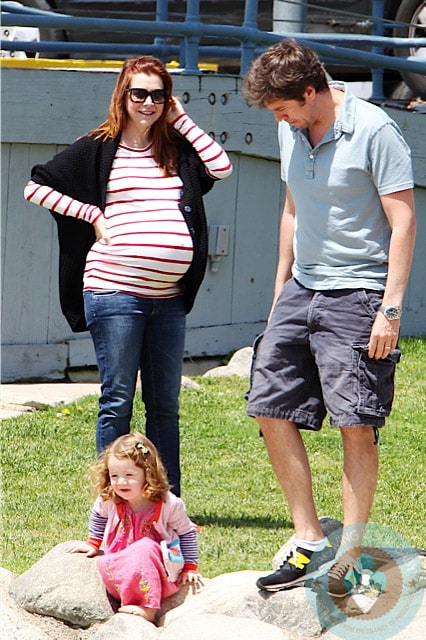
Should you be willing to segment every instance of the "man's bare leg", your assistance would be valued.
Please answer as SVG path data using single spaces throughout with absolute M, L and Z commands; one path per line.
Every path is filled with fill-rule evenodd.
M 258 417 L 257 420 L 260 426 L 274 471 L 286 497 L 292 517 L 297 537 L 305 540 L 314 541 L 321 540 L 324 536 L 320 526 L 313 498 L 311 472 L 306 450 L 298 428 L 293 422 L 272 418 Z
M 359 555 L 363 531 L 371 510 L 377 485 L 378 473 L 378 446 L 374 442 L 374 432 L 371 426 L 363 427 L 347 427 L 341 428 L 341 432 L 343 441 L 344 463 L 342 480 L 344 517 L 344 527 L 350 527 L 353 536 L 359 530 L 359 546 L 353 546 L 353 555 Z
M 344 526 L 338 558 L 328 573 L 328 592 L 332 597 L 343 598 L 349 594 L 353 582 L 349 579 L 352 573 L 352 578 L 362 571 L 357 560 L 362 551 L 362 541 L 365 528 L 371 509 L 377 484 L 378 470 L 378 448 L 375 442 L 373 427 L 365 427 L 347 427 L 341 428 L 344 453 L 344 464 L 342 482 L 343 490 Z

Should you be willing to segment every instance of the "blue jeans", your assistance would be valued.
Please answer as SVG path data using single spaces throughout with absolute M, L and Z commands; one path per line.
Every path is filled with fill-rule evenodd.
M 115 291 L 84 291 L 86 319 L 94 344 L 101 382 L 101 393 L 96 434 L 96 447 L 98 454 L 116 438 L 129 432 L 138 372 L 140 368 L 146 421 L 145 434 L 157 447 L 176 495 L 180 495 L 180 474 L 179 403 L 185 336 L 186 320 L 183 296 L 164 299 L 145 298 Z

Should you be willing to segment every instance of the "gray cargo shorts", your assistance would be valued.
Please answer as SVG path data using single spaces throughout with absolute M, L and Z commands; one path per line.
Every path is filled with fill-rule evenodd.
M 363 289 L 320 291 L 307 289 L 291 278 L 284 286 L 274 308 L 265 332 L 255 340 L 247 411 L 248 416 L 285 419 L 296 423 L 300 429 L 320 430 L 327 412 L 332 427 L 361 426 L 382 427 L 390 412 L 394 394 L 394 376 L 396 363 L 400 360 L 401 352 L 397 348 L 384 359 L 376 360 L 368 357 L 368 344 L 372 326 L 382 301 L 382 292 Z

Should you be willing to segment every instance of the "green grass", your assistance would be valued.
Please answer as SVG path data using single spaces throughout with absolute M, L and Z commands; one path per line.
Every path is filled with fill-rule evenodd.
M 255 421 L 246 417 L 244 395 L 249 381 L 237 377 L 227 378 L 196 378 L 202 390 L 183 389 L 181 397 L 181 417 L 183 496 L 189 513 L 200 526 L 199 542 L 202 573 L 210 577 L 226 572 L 248 569 L 265 570 L 271 566 L 271 558 L 293 532 L 289 511 L 269 463 L 266 451 Z M 88 514 L 92 500 L 87 471 L 95 456 L 94 445 L 97 398 L 91 397 L 78 402 L 3 421 L 1 433 L 2 447 L 2 566 L 18 574 L 27 569 L 58 543 L 70 539 L 86 537 Z M 424 483 L 426 468 L 425 439 L 426 405 L 426 337 L 402 340 L 403 358 L 397 369 L 397 386 L 393 412 L 381 436 L 379 483 L 370 521 L 393 529 L 415 547 L 425 548 L 425 498 Z M 325 426 L 321 433 L 304 433 L 313 471 L 314 487 L 319 514 L 342 518 L 340 481 L 342 458 L 340 432 Z M 142 405 L 137 398 L 133 427 L 143 430 Z

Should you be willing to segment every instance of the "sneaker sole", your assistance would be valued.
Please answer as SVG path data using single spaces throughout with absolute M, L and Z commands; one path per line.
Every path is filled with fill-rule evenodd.
M 302 586 L 305 581 L 311 579 L 303 575 L 303 577 L 297 579 L 290 582 L 283 583 L 272 585 L 264 585 L 257 583 L 255 584 L 259 589 L 264 591 L 273 592 L 282 591 L 297 586 Z
M 334 598 L 344 598 L 349 596 L 350 594 L 351 593 L 347 592 L 343 594 L 331 593 L 331 592 L 327 590 L 328 595 L 329 595 Z
M 300 586 L 304 586 L 304 582 L 309 582 L 318 578 L 325 575 L 328 571 L 333 565 L 335 561 L 333 557 L 333 559 L 326 561 L 319 566 L 316 570 L 312 571 L 305 575 L 290 582 L 275 584 L 277 585 L 262 585 L 257 582 L 256 585 L 260 590 L 269 592 L 273 592 L 282 591 L 293 587 Z
M 273 585 L 262 585 L 257 582 L 256 585 L 259 589 L 264 591 L 275 592 L 284 590 L 289 589 L 293 587 L 299 586 L 303 586 L 305 583 L 310 582 L 315 579 L 324 574 L 324 564 L 318 568 L 318 569 L 307 574 L 290 582 L 281 583 Z

